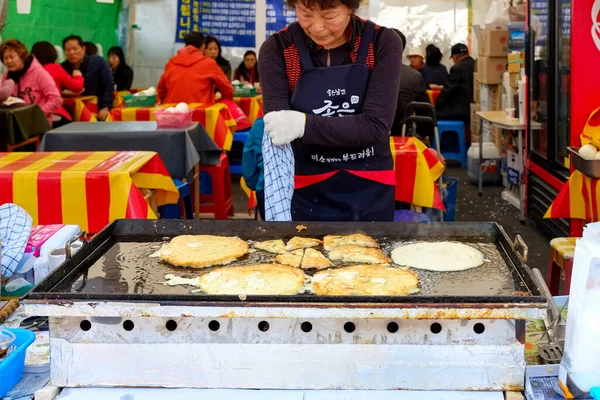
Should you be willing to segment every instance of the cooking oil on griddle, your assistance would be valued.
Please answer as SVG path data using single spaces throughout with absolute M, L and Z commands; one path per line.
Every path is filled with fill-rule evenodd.
M 165 286 L 165 275 L 171 274 L 184 278 L 198 277 L 218 267 L 200 269 L 175 267 L 150 256 L 158 250 L 165 242 L 140 243 L 136 242 L 117 242 L 89 268 L 86 281 L 81 277 L 69 288 L 63 290 L 89 294 L 121 294 L 202 295 L 197 288 L 186 286 Z M 467 243 L 483 253 L 487 262 L 481 266 L 470 270 L 453 272 L 436 272 L 413 269 L 418 273 L 421 283 L 421 290 L 419 295 L 436 296 L 512 296 L 516 290 L 524 290 L 515 286 L 514 272 L 509 268 L 494 243 Z M 229 266 L 239 266 L 274 262 L 275 255 L 252 249 L 253 242 L 249 241 L 250 249 L 248 254 Z M 397 244 L 408 244 L 412 242 L 398 242 L 384 238 L 377 241 L 388 256 Z M 304 271 L 309 275 L 313 275 L 315 270 Z

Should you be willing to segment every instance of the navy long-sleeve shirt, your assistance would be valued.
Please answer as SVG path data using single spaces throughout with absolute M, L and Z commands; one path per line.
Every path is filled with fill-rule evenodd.
M 79 69 L 83 75 L 85 89 L 83 93 L 84 96 L 92 95 L 98 97 L 98 110 L 105 108 L 112 108 L 114 88 L 113 74 L 106 60 L 99 56 L 93 55 L 86 55 L 83 60 Z M 70 75 L 75 68 L 69 61 L 65 61 L 61 65 Z

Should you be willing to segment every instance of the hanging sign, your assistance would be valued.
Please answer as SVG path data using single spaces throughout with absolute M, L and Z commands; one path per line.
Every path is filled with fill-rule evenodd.
M 267 38 L 289 25 L 297 21 L 295 10 L 288 7 L 286 0 L 266 0 L 266 34 Z
M 255 47 L 255 0 L 250 0 L 177 0 L 177 9 L 176 42 L 183 43 L 183 38 L 188 32 L 197 31 L 217 37 L 222 46 L 251 48 Z

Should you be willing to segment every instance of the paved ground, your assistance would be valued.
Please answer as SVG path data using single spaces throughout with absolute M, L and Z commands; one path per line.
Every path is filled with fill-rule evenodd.
M 519 211 L 513 206 L 504 201 L 501 197 L 502 187 L 484 187 L 484 193 L 482 197 L 478 196 L 477 187 L 468 182 L 466 169 L 454 168 L 448 168 L 447 175 L 459 178 L 459 184 L 456 215 L 456 221 L 480 221 L 485 222 L 490 221 L 497 222 L 502 225 L 511 239 L 518 234 L 522 236 L 529 248 L 529 267 L 540 269 L 545 276 L 547 276 L 550 253 L 549 246 L 549 240 L 530 220 L 523 226 L 519 220 Z M 246 217 L 244 212 L 247 208 L 247 198 L 240 188 L 239 183 L 239 177 L 232 177 L 235 208 L 237 219 Z

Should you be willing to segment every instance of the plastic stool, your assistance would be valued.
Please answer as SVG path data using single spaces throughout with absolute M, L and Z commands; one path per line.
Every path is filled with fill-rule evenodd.
M 232 189 L 229 163 L 227 155 L 221 154 L 219 165 L 200 165 L 200 169 L 201 173 L 206 173 L 210 175 L 212 186 L 211 194 L 204 194 L 200 193 L 200 213 L 210 213 L 214 214 L 216 220 L 226 220 L 228 216 L 234 216 L 234 209 L 232 195 Z
M 173 182 L 177 188 L 180 195 L 178 204 L 170 204 L 159 207 L 159 212 L 162 219 L 180 219 L 182 214 L 184 213 L 187 219 L 193 219 L 193 210 L 190 187 L 188 183 L 177 179 L 173 179 Z M 182 213 L 182 207 L 184 212 Z
M 570 289 L 571 277 L 573 265 L 574 252 L 577 238 L 575 237 L 559 237 L 550 241 L 551 251 L 551 259 L 548 280 L 548 287 L 552 295 L 558 295 L 560 285 L 561 277 L 564 273 L 564 294 L 568 296 Z
M 464 123 L 460 121 L 446 121 L 438 120 L 438 128 L 442 155 L 447 159 L 458 161 L 461 163 L 462 168 L 467 168 L 467 157 L 466 136 Z M 452 134 L 457 136 L 457 140 L 452 142 L 449 149 L 446 145 L 448 141 L 443 139 L 448 139 Z
M 237 131 L 234 134 L 232 148 L 229 153 L 230 157 L 230 174 L 242 175 L 242 162 L 243 148 L 249 137 L 249 129 L 245 130 Z

